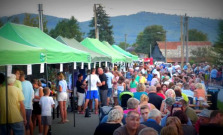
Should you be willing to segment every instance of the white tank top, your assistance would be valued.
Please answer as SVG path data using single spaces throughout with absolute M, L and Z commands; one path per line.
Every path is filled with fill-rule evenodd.
M 121 84 L 122 85 L 118 84 L 117 86 L 117 90 L 124 91 L 124 86 Z
M 39 87 L 39 88 L 35 90 L 34 96 L 39 96 L 39 89 L 43 87 Z M 41 100 L 34 98 L 33 101 L 37 102 Z

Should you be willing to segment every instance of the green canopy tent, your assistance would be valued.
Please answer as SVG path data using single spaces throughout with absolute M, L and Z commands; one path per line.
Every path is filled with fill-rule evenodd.
M 82 45 L 77 41 L 74 39 L 70 39 L 59 36 L 55 39 L 57 40 L 64 44 L 73 48 L 79 49 L 80 50 L 85 51 L 89 53 L 90 53 L 91 57 L 91 61 L 92 63 L 102 61 L 112 62 L 112 60 L 110 56 L 107 56 L 96 52 L 91 50 L 86 47 Z
M 33 47 L 25 45 L 8 40 L 2 37 L 0 37 L 0 44 L 1 42 L 0 49 L 0 65 L 19 65 L 36 64 L 45 63 L 46 61 L 46 50 L 41 48 Z
M 86 62 L 86 63 L 90 62 L 90 54 L 86 52 L 75 49 L 68 46 L 64 46 L 63 44 L 52 38 L 40 30 L 39 28 L 22 25 L 10 23 L 6 23 L 1 29 L 0 27 L 0 36 L 13 41 L 19 43 L 30 46 L 43 48 L 46 49 L 47 53 L 47 63 L 51 64 L 56 63 L 60 63 L 79 62 Z
M 133 61 L 137 61 L 138 60 L 138 56 L 132 54 L 124 50 L 118 46 L 116 45 L 112 45 L 113 48 L 121 53 L 126 55 L 127 56 L 131 57 Z
M 132 58 L 118 51 L 111 46 L 107 41 L 103 41 L 102 43 L 110 49 L 119 54 L 125 57 L 126 57 L 127 61 L 125 62 L 132 62 Z
M 111 56 L 112 58 L 112 63 L 119 62 L 126 62 L 129 61 L 125 59 L 127 58 L 110 49 L 102 43 L 97 39 L 87 38 L 86 38 L 80 43 L 84 46 L 96 52 L 107 56 Z

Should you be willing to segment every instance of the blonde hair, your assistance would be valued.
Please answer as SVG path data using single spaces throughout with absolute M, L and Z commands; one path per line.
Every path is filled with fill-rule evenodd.
M 170 97 L 175 99 L 176 95 L 174 90 L 173 89 L 169 89 L 165 92 L 166 98 Z
M 166 126 L 170 126 L 171 125 L 176 127 L 177 129 L 178 135 L 183 135 L 183 131 L 180 119 L 178 117 L 174 116 L 169 116 L 171 117 L 168 117 L 166 122 Z
M 138 91 L 136 92 L 141 92 L 145 91 L 146 87 L 145 84 L 141 83 L 140 82 L 137 86 L 136 90 Z
M 179 86 L 175 86 L 174 91 L 179 90 L 181 93 L 181 87 Z
M 161 135 L 178 135 L 177 128 L 174 126 L 166 126 L 162 128 L 160 134 Z
M 140 98 L 140 102 L 148 101 L 147 102 L 149 101 L 149 97 L 147 95 L 143 94 L 142 94 Z
M 195 84 L 196 89 L 204 89 L 204 87 L 202 83 L 199 83 Z

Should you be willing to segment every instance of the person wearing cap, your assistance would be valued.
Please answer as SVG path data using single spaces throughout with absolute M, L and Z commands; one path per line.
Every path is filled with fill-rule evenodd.
M 198 119 L 196 123 L 195 124 L 195 128 L 197 132 L 198 134 L 199 132 L 200 125 L 204 125 L 209 123 L 210 121 L 210 115 L 211 111 L 205 108 L 205 109 L 202 110 L 198 115 Z

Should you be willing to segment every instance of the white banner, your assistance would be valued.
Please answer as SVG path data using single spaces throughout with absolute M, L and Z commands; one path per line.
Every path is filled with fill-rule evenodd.
M 94 62 L 94 68 L 96 68 L 96 62 Z
M 99 62 L 99 67 L 101 67 L 101 62 Z
M 107 61 L 105 61 L 105 67 L 107 67 Z
M 30 64 L 28 65 L 27 66 L 27 75 L 32 75 L 32 65 Z
M 63 72 L 63 64 L 61 62 L 60 67 L 60 72 Z
M 88 68 L 90 71 L 91 67 L 91 63 L 88 63 Z
M 10 76 L 12 73 L 12 65 L 8 65 L 7 68 L 7 76 Z
M 74 66 L 73 69 L 76 69 L 76 62 L 74 62 Z
M 84 62 L 82 62 L 81 65 L 81 69 L 84 69 Z
M 112 68 L 114 68 L 114 63 L 112 63 Z
M 40 66 L 40 73 L 44 73 L 44 63 L 41 63 Z

